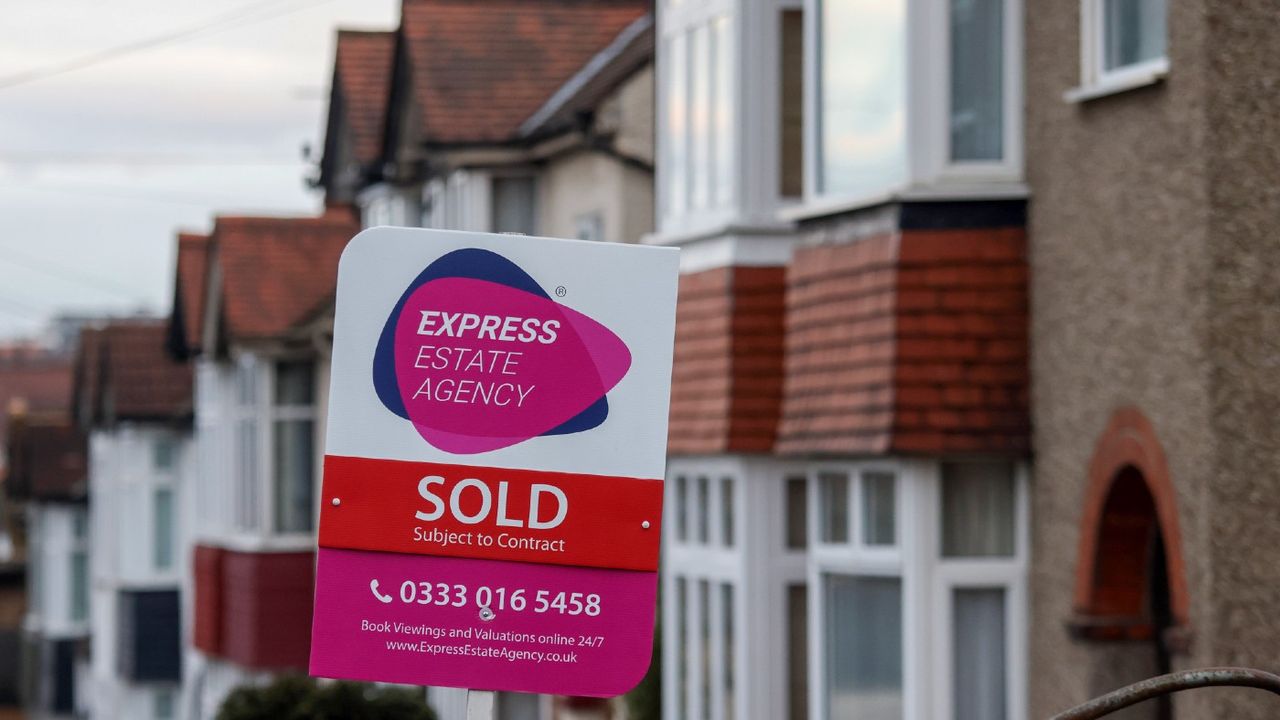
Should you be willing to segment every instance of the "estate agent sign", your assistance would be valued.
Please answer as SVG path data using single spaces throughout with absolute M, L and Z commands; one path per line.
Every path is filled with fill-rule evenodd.
M 669 249 L 503 235 L 375 227 L 356 236 L 345 251 L 339 269 L 310 670 L 313 675 L 384 682 L 607 697 L 629 691 L 648 669 L 654 620 L 678 257 Z

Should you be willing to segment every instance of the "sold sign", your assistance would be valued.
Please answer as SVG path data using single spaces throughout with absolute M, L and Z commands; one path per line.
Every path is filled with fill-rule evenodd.
M 399 683 L 576 695 L 613 696 L 627 691 L 642 678 L 651 656 L 677 270 L 675 250 L 471 233 L 375 228 L 353 239 L 340 263 L 318 554 L 311 673 L 319 676 Z

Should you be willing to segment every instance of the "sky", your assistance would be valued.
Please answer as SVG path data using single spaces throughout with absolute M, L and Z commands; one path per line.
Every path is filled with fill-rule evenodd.
M 0 28 L 0 340 L 37 336 L 49 318 L 59 313 L 88 314 L 167 313 L 171 302 L 175 239 L 177 230 L 209 231 L 214 213 L 307 214 L 318 210 L 322 198 L 305 184 L 315 165 L 302 156 L 307 144 L 317 157 L 322 141 L 336 27 L 391 29 L 398 15 L 399 0 L 56 0 L 8 4 Z M 204 30 L 169 43 L 119 54 L 58 75 L 50 71 L 117 47 L 195 29 Z

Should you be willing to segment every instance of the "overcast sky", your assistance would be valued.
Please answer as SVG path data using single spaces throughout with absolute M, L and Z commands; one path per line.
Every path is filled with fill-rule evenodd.
M 174 236 L 177 229 L 208 230 L 214 212 L 253 211 L 283 214 L 314 212 L 320 197 L 303 184 L 312 167 L 301 158 L 304 143 L 320 149 L 336 27 L 391 28 L 398 14 L 399 0 L 49 0 L 8 4 L 0 28 L 0 339 L 35 334 L 55 312 L 126 312 L 140 308 L 165 314 L 171 299 Z M 226 27 L 222 32 L 205 33 L 37 81 L 3 87 L 20 75 L 56 67 L 103 50 L 199 26 Z

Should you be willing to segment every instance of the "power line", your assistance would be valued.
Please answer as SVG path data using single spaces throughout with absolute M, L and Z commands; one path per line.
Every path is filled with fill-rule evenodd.
M 128 152 L 24 152 L 0 151 L 0 164 L 21 165 L 132 166 L 196 167 L 217 166 L 290 166 L 304 164 L 305 160 L 277 155 L 210 155 L 186 153 Z
M 289 5 L 290 0 L 259 0 L 223 13 L 203 22 L 83 55 L 63 62 L 6 76 L 0 78 L 0 90 L 7 89 L 68 73 L 155 48 L 268 20 L 315 6 L 328 3 L 334 0 L 308 0 L 299 5 Z
M 131 301 L 135 302 L 141 299 L 135 291 L 101 277 L 84 275 L 44 261 L 7 248 L 0 250 L 0 262 L 7 262 L 55 278 L 92 288 L 121 297 L 126 297 Z

